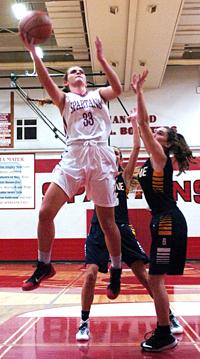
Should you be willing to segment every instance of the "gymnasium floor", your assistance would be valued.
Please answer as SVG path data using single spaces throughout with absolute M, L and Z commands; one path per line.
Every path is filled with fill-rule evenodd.
M 109 301 L 104 293 L 108 279 L 107 275 L 99 274 L 98 278 L 93 306 L 91 312 L 91 340 L 87 343 L 78 343 L 75 338 L 76 330 L 79 324 L 80 312 L 80 296 L 84 270 L 83 264 L 55 264 L 56 274 L 53 278 L 43 282 L 39 288 L 30 292 L 23 292 L 20 285 L 33 271 L 33 264 L 0 264 L 0 303 L 1 307 L 0 324 L 0 358 L 11 359 L 82 359 L 149 359 L 154 358 L 161 359 L 165 358 L 178 359 L 200 359 L 200 262 L 191 262 L 186 265 L 184 277 L 168 277 L 166 282 L 172 308 L 175 312 L 184 328 L 184 334 L 178 335 L 179 345 L 173 349 L 160 353 L 148 353 L 140 351 L 140 343 L 143 339 L 145 333 L 151 331 L 155 326 L 156 322 L 154 309 L 152 301 L 146 291 L 136 280 L 129 269 L 123 270 L 121 295 L 113 302 Z

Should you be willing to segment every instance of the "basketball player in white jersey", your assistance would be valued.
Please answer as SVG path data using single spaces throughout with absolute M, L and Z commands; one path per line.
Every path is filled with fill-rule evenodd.
M 54 218 L 64 203 L 74 196 L 81 187 L 85 187 L 87 197 L 94 202 L 97 214 L 111 259 L 110 281 L 109 288 L 116 295 L 120 290 L 121 262 L 121 243 L 119 230 L 115 222 L 114 211 L 117 201 L 115 190 L 115 177 L 117 173 L 116 159 L 113 149 L 107 144 L 111 129 L 111 123 L 108 109 L 105 102 L 113 99 L 121 94 L 121 85 L 119 79 L 105 58 L 101 41 L 97 36 L 95 41 L 97 57 L 110 85 L 90 92 L 87 91 L 86 77 L 82 68 L 76 66 L 69 68 L 64 77 L 64 85 L 69 87 L 70 93 L 65 93 L 54 83 L 42 61 L 37 55 L 33 41 L 28 40 L 26 34 L 21 32 L 20 36 L 27 50 L 31 53 L 40 82 L 47 92 L 54 104 L 58 107 L 63 118 L 66 137 L 66 149 L 59 164 L 55 168 L 53 172 L 53 179 L 44 197 L 39 215 L 38 232 L 38 265 L 36 270 L 33 274 L 23 285 L 23 290 L 30 290 L 36 288 L 42 280 L 55 274 L 55 270 L 50 262 L 52 242 L 55 236 Z

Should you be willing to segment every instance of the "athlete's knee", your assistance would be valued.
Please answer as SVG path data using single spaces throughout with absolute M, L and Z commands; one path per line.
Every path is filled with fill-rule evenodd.
M 101 227 L 104 233 L 107 233 L 114 232 L 117 228 L 115 221 L 111 219 L 106 219 L 108 220 L 104 220 L 101 224 Z
M 154 292 L 161 287 L 165 286 L 164 285 L 164 276 L 160 275 L 149 275 L 148 281 L 149 285 Z
M 50 220 L 53 220 L 55 216 L 54 217 L 54 212 L 50 206 L 43 206 L 40 208 L 39 215 L 39 221 L 42 222 Z
M 85 275 L 85 279 L 84 280 L 87 285 L 91 285 L 95 283 L 96 281 L 97 275 L 96 271 L 93 271 L 89 270 L 91 271 L 86 271 Z
M 137 277 L 140 282 L 148 291 L 151 296 L 152 296 L 152 290 L 148 280 L 145 276 L 141 274 L 142 275 L 138 275 Z

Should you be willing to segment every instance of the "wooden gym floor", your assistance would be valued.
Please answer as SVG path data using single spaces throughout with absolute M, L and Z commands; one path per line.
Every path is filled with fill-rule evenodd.
M 186 265 L 184 276 L 178 276 L 168 277 L 166 281 L 170 299 L 171 307 L 175 312 L 184 328 L 184 333 L 178 336 L 179 343 L 176 348 L 160 353 L 148 353 L 140 351 L 140 343 L 143 339 L 145 333 L 150 331 L 157 325 L 152 301 L 146 291 L 136 280 L 129 268 L 123 270 L 121 295 L 114 301 L 108 300 L 105 294 L 106 285 L 109 275 L 99 274 L 95 294 L 94 303 L 92 307 L 90 324 L 91 332 L 91 337 L 88 343 L 78 343 L 75 338 L 76 331 L 79 324 L 81 307 L 80 306 L 80 296 L 84 270 L 83 264 L 54 264 L 57 273 L 54 277 L 43 282 L 40 287 L 33 291 L 25 292 L 21 291 L 21 283 L 33 272 L 33 264 L 0 264 L 0 304 L 1 308 L 0 323 L 0 358 L 11 359 L 96 359 L 148 359 L 157 358 L 186 359 L 190 358 L 195 359 L 200 358 L 200 262 L 191 262 Z

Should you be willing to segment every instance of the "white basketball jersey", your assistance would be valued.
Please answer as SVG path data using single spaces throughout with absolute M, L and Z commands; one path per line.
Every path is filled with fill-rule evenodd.
M 89 91 L 83 96 L 69 92 L 70 93 L 66 93 L 64 110 L 62 114 L 63 118 L 66 135 L 66 143 L 71 144 L 76 142 L 80 140 L 86 141 L 90 140 L 99 141 L 107 141 L 111 131 L 111 122 L 109 113 L 108 108 L 104 101 L 100 95 L 99 90 Z

